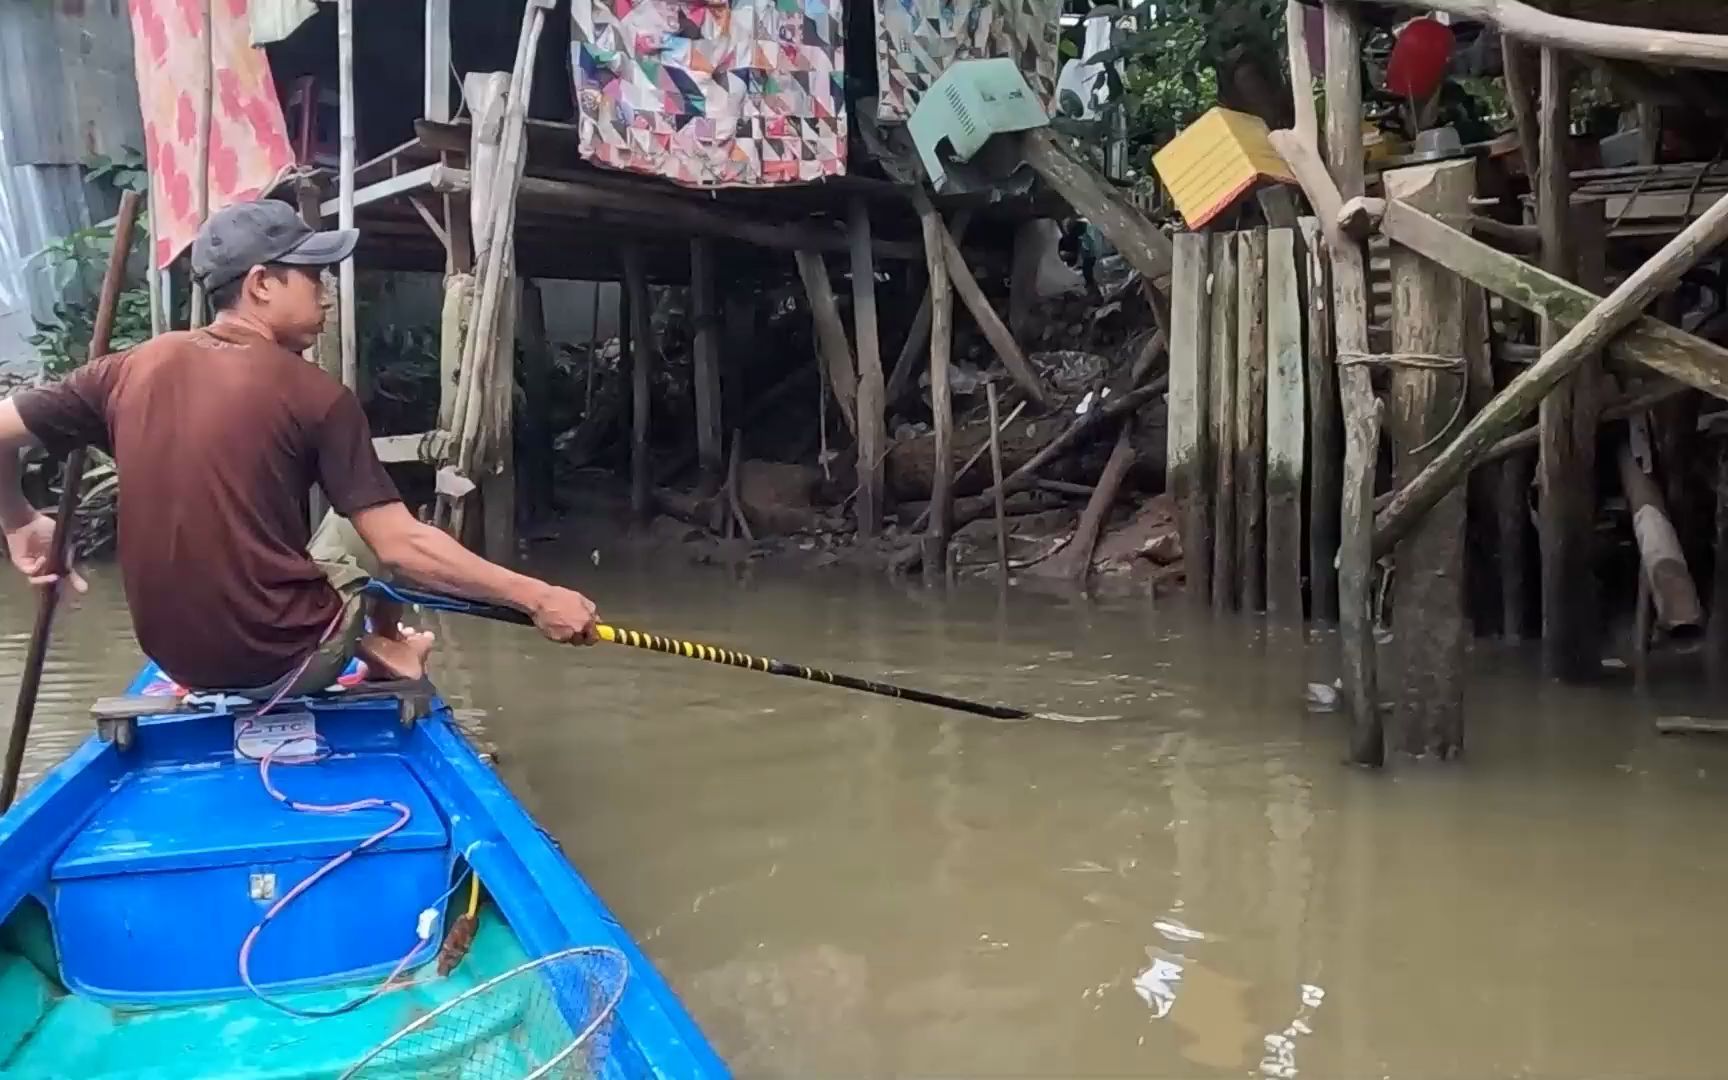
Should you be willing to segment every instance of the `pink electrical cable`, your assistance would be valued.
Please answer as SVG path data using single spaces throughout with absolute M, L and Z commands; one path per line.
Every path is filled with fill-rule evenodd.
M 250 974 L 251 950 L 264 928 L 298 897 L 356 855 L 370 849 L 408 825 L 412 811 L 403 803 L 373 797 L 340 804 L 305 803 L 288 797 L 272 785 L 268 771 L 277 753 L 287 746 L 303 742 L 313 743 L 313 756 L 308 759 L 282 762 L 287 765 L 317 763 L 326 760 L 332 752 L 326 740 L 317 734 L 305 738 L 287 740 L 274 746 L 259 759 L 259 777 L 267 793 L 277 802 L 296 812 L 337 815 L 370 810 L 391 809 L 398 814 L 396 821 L 333 858 L 290 889 L 270 907 L 245 938 L 238 955 L 239 973 L 246 988 L 261 1002 L 287 1014 L 308 1019 L 328 1018 L 351 1012 L 379 998 L 388 991 L 427 941 L 418 939 L 383 981 L 363 996 L 328 1010 L 301 1009 L 272 999 L 256 986 Z M 285 698 L 289 689 L 302 677 L 316 655 L 316 649 L 284 681 L 280 689 L 254 714 L 261 717 Z M 342 617 L 340 612 L 322 637 L 327 638 L 338 626 Z

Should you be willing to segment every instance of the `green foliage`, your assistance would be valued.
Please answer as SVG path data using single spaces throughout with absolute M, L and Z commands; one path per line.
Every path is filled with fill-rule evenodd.
M 56 290 L 63 294 L 77 281 L 94 290 L 100 281 L 116 241 L 112 222 L 79 230 L 49 243 L 32 257 L 48 266 Z M 55 303 L 50 321 L 37 323 L 37 332 L 28 339 L 42 357 L 45 374 L 54 377 L 63 376 L 89 360 L 88 347 L 94 329 L 95 303 L 59 301 Z M 147 285 L 140 283 L 120 293 L 110 346 L 116 352 L 148 339 L 151 329 L 150 305 Z M 147 192 L 148 179 L 141 159 L 134 156 L 122 159 L 100 159 L 87 175 L 88 182 L 108 184 L 120 191 Z M 141 214 L 133 233 L 131 258 L 149 250 L 150 225 L 147 214 Z

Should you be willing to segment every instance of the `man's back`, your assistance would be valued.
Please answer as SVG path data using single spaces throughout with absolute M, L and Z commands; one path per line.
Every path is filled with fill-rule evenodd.
M 25 424 L 53 450 L 85 440 L 112 447 L 120 470 L 119 555 L 126 592 L 141 646 L 179 681 L 197 687 L 262 685 L 285 674 L 311 651 L 341 610 L 341 601 L 306 552 L 310 530 L 307 492 L 319 482 L 337 511 L 345 515 L 398 498 L 371 448 L 369 430 L 355 397 L 323 371 L 243 328 L 227 327 L 164 335 L 128 352 L 91 363 L 60 384 L 17 397 Z

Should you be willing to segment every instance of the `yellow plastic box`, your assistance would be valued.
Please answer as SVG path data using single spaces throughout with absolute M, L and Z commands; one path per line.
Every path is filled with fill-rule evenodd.
M 1270 142 L 1268 125 L 1254 116 L 1215 106 L 1154 155 L 1154 167 L 1189 227 L 1200 229 L 1264 180 L 1295 184 L 1296 180 Z

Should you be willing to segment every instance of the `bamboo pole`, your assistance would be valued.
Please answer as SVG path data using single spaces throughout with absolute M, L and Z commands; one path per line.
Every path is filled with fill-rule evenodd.
M 1246 611 L 1259 611 L 1265 608 L 1265 491 L 1268 296 L 1267 291 L 1268 236 L 1264 229 L 1250 229 L 1237 234 L 1238 254 L 1238 328 L 1237 335 L 1238 381 L 1236 400 L 1237 566 L 1241 579 L 1240 605 Z
M 857 376 L 844 325 L 822 255 L 813 250 L 800 250 L 795 253 L 795 261 L 810 305 L 820 357 L 825 366 L 832 391 L 848 429 L 856 436 L 859 428 Z
M 1236 404 L 1240 363 L 1236 338 L 1239 330 L 1238 246 L 1234 234 L 1220 234 L 1213 244 L 1211 287 L 1211 366 L 1209 418 L 1214 456 L 1211 585 L 1212 607 L 1220 613 L 1235 609 L 1240 587 L 1236 532 L 1238 526 Z
M 1449 760 L 1462 751 L 1464 742 L 1463 699 L 1466 628 L 1464 606 L 1465 492 L 1457 488 L 1398 546 L 1393 608 L 1398 666 L 1393 747 L 1410 757 Z M 1396 244 L 1391 251 L 1393 290 L 1392 347 L 1394 354 L 1456 358 L 1458 366 L 1447 372 L 1400 364 L 1392 367 L 1387 429 L 1393 448 L 1395 477 L 1404 481 L 1421 470 L 1447 433 L 1468 392 L 1465 350 L 1465 281 Z M 1441 217 L 1467 213 L 1474 189 L 1475 163 L 1460 161 L 1394 170 L 1383 177 L 1387 194 Z
M 1666 631 L 1688 633 L 1700 631 L 1704 623 L 1704 612 L 1678 536 L 1672 524 L 1661 490 L 1634 454 L 1630 440 L 1625 440 L 1618 447 L 1617 468 L 1632 517 L 1641 566 L 1658 625 Z
M 932 317 L 931 292 L 927 283 L 922 298 L 913 318 L 905 341 L 888 378 L 884 398 L 885 405 L 897 403 L 905 393 L 915 374 L 920 368 L 919 361 L 926 357 Z M 968 208 L 955 211 L 947 225 L 949 233 L 957 244 L 963 243 L 973 216 Z
M 934 460 L 929 529 L 923 544 L 923 558 L 926 577 L 945 572 L 948 545 L 952 530 L 952 414 L 949 366 L 952 337 L 952 294 L 949 286 L 948 267 L 943 248 L 944 228 L 936 212 L 926 204 L 919 214 L 927 256 L 927 270 L 932 299 L 932 323 L 930 345 L 930 386 L 934 435 Z
M 197 132 L 195 142 L 194 185 L 195 208 L 200 227 L 208 219 L 210 206 L 209 163 L 214 107 L 214 77 L 212 0 L 200 0 L 202 78 Z M 194 329 L 205 324 L 207 317 L 207 298 L 203 284 L 193 279 L 190 297 L 189 325 Z
M 1196 602 L 1205 603 L 1211 595 L 1211 550 L 1210 527 L 1212 433 L 1210 427 L 1210 328 L 1211 306 L 1206 287 L 1212 275 L 1210 235 L 1202 232 L 1178 233 L 1174 238 L 1166 467 L 1166 488 L 1176 505 L 1189 595 Z
M 1309 416 L 1307 428 L 1308 530 L 1309 613 L 1316 622 L 1329 623 L 1338 621 L 1338 579 L 1336 562 L 1339 546 L 1343 455 L 1341 410 L 1334 348 L 1330 262 L 1316 218 L 1303 218 L 1299 223 L 1305 260 L 1303 281 L 1307 332 L 1306 381 Z
M 986 381 L 986 390 L 990 433 L 989 442 L 993 480 L 998 564 L 1001 583 L 1006 585 L 1009 579 L 1008 536 L 1005 509 L 1005 496 L 1002 488 L 1003 474 L 1003 463 L 1000 442 L 999 408 L 997 391 L 994 381 Z
M 355 173 L 357 150 L 355 111 L 353 0 L 337 0 L 339 111 L 338 223 L 339 230 L 355 228 Z M 340 263 L 338 270 L 340 329 L 341 380 L 350 391 L 358 388 L 358 362 L 355 265 L 352 255 Z
M 1298 269 L 1296 229 L 1274 229 L 1268 236 L 1265 418 L 1266 440 L 1266 530 L 1265 553 L 1266 605 L 1268 615 L 1281 622 L 1299 624 L 1302 618 L 1302 555 L 1305 417 L 1303 310 Z
M 631 461 L 631 507 L 633 520 L 638 527 L 646 525 L 651 516 L 651 466 L 649 456 L 651 408 L 651 368 L 653 347 L 647 279 L 643 253 L 639 246 L 632 244 L 623 249 L 630 324 L 632 396 Z
M 1538 405 L 1541 399 L 1563 378 L 1639 318 L 1645 307 L 1677 284 L 1681 276 L 1728 239 L 1728 199 L 1719 200 L 1621 283 L 1615 290 L 1467 424 L 1463 432 L 1410 483 L 1401 489 L 1379 517 L 1373 543 L 1377 550 L 1385 550 L 1471 469 L 1512 425 Z M 1385 225 L 1392 221 L 1396 203 L 1389 206 Z
M 861 195 L 850 200 L 849 213 L 854 332 L 858 378 L 858 424 L 857 465 L 859 495 L 854 508 L 860 537 L 873 538 L 880 529 L 884 491 L 882 462 L 887 444 L 883 373 L 881 361 L 874 260 L 871 246 L 872 230 L 868 204 Z

